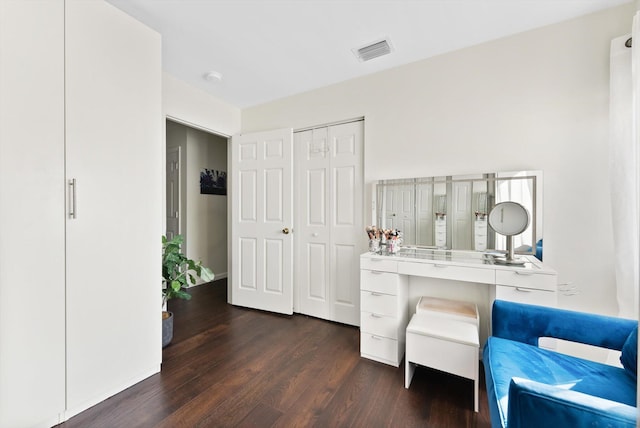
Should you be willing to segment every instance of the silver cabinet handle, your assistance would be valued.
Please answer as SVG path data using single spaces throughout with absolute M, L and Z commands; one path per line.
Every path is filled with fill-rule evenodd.
M 535 272 L 523 271 L 515 271 L 516 276 L 517 275 L 526 276 L 530 276 L 535 275 Z
M 381 340 L 383 339 L 379 337 L 374 335 L 371 335 L 371 338 L 375 340 Z
M 523 288 L 519 287 L 515 287 L 515 290 L 519 292 L 523 292 L 528 293 L 532 292 L 533 290 Z
M 77 219 L 77 201 L 76 197 L 77 191 L 77 183 L 75 178 L 68 180 L 70 196 L 69 218 L 73 219 Z
M 374 292 L 369 293 L 372 295 L 370 296 L 375 296 L 377 297 L 382 295 L 382 294 Z
M 372 313 L 370 314 L 372 318 L 382 318 L 382 316 L 374 313 Z
M 384 273 L 385 272 L 379 271 L 371 271 L 370 270 L 371 274 L 380 275 Z
M 445 265 L 439 264 L 434 264 L 434 267 L 439 268 L 446 268 L 449 266 Z

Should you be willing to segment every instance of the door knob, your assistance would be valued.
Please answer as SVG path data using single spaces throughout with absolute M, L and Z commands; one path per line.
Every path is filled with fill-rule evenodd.
M 285 228 L 282 229 L 282 233 L 285 234 L 289 234 L 289 229 L 285 227 Z

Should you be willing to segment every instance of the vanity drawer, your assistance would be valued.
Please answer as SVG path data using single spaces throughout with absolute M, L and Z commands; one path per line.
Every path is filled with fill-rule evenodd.
M 401 359 L 399 356 L 400 351 L 398 345 L 398 341 L 364 332 L 361 332 L 361 339 L 360 343 L 362 356 L 393 365 L 397 367 Z
M 387 294 L 396 295 L 398 292 L 399 277 L 397 273 L 392 273 L 373 270 L 361 270 L 360 287 L 363 290 L 378 292 Z
M 557 306 L 557 294 L 555 291 L 543 290 L 520 287 L 497 285 L 495 298 L 499 300 L 505 300 L 520 303 L 554 307 Z
M 385 272 L 391 272 L 396 273 L 398 268 L 398 262 L 395 260 L 391 260 L 387 258 L 381 257 L 377 257 L 374 256 L 370 257 L 364 257 L 360 259 L 360 265 L 361 269 L 366 269 Z
M 496 284 L 501 285 L 507 285 L 532 289 L 538 289 L 543 290 L 556 291 L 557 287 L 557 279 L 556 275 L 545 274 L 522 270 L 496 270 Z
M 487 269 L 467 267 L 444 264 L 432 263 L 407 262 L 403 263 L 399 266 L 399 273 L 407 275 L 463 281 L 479 283 L 494 284 L 495 278 L 495 274 L 493 269 Z
M 363 311 L 361 314 L 361 322 L 360 327 L 362 332 L 364 332 L 393 339 L 398 339 L 398 319 L 394 317 L 390 317 Z
M 361 291 L 361 299 L 360 304 L 362 312 L 363 311 L 391 317 L 397 317 L 398 304 L 398 300 L 397 296 L 368 291 Z

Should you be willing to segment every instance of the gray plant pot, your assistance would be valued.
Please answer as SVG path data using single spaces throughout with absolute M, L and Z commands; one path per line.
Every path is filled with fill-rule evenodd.
M 173 312 L 166 312 L 170 315 L 166 318 L 163 317 L 162 322 L 162 348 L 164 348 L 171 342 L 173 335 Z

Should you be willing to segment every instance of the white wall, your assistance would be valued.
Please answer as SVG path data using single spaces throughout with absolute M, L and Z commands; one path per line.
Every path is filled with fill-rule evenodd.
M 197 128 L 201 128 L 221 135 L 230 136 L 240 132 L 240 109 L 211 96 L 204 92 L 179 80 L 165 72 L 163 76 L 163 105 L 165 116 L 175 120 Z
M 630 4 L 418 62 L 405 66 L 247 109 L 242 111 L 242 132 L 286 127 L 301 128 L 365 115 L 365 180 L 368 184 L 379 179 L 520 170 L 544 170 L 544 260 L 559 272 L 560 283 L 571 282 L 579 288 L 580 295 L 559 297 L 559 306 L 616 315 L 607 160 L 609 72 L 609 45 L 611 39 L 629 32 L 634 6 Z
M 167 122 L 167 138 L 177 139 L 173 142 L 166 141 L 168 145 L 182 145 L 181 174 L 181 199 L 182 209 L 181 230 L 186 242 L 186 254 L 193 259 L 200 260 L 215 273 L 217 278 L 225 277 L 227 269 L 226 224 L 226 196 L 199 195 L 199 174 L 200 168 L 198 158 L 201 152 L 196 144 L 187 144 L 187 128 L 181 128 L 178 123 Z M 223 136 L 229 136 L 239 133 L 241 113 L 240 109 L 187 84 L 165 72 L 163 76 L 163 107 L 165 116 L 173 121 Z M 209 148 L 213 160 L 202 167 L 214 167 L 227 171 L 226 139 L 213 136 L 209 136 L 217 141 L 214 148 Z M 203 224 L 205 215 L 215 217 L 210 224 Z M 200 200 L 206 200 L 209 202 L 201 205 Z M 197 194 L 193 191 L 197 182 Z M 195 135 L 191 129 L 188 135 Z M 188 175 L 187 170 L 195 170 Z
M 195 260 L 200 260 L 216 274 L 216 278 L 223 278 L 227 276 L 227 195 L 212 195 L 200 193 L 200 173 L 204 168 L 227 172 L 227 139 L 191 128 L 187 128 L 186 185 L 186 217 L 188 226 L 186 255 Z

